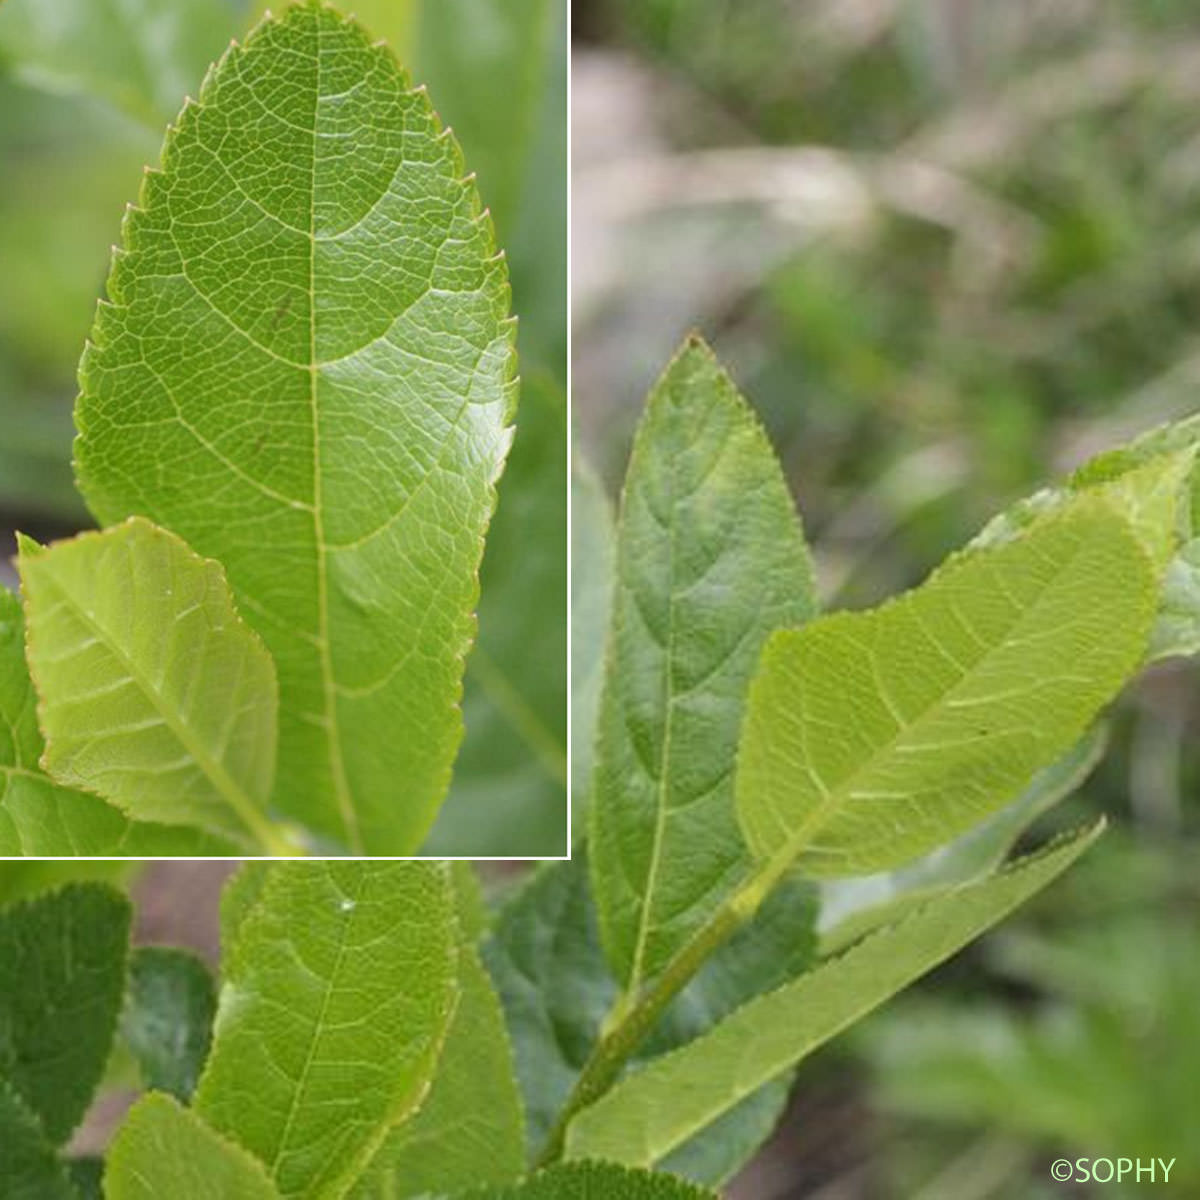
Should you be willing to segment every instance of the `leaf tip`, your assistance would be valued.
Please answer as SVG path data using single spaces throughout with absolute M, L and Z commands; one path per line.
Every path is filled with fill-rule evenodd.
M 22 560 L 37 557 L 45 553 L 46 548 L 34 539 L 21 531 L 16 531 L 15 536 L 18 552 L 18 563 Z

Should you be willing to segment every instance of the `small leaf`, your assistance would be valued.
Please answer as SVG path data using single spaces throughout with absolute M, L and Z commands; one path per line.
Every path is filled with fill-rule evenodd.
M 750 692 L 737 769 L 738 813 L 747 839 L 768 879 L 798 860 L 806 873 L 823 878 L 884 870 L 933 849 L 1000 808 L 1043 767 L 1068 750 L 1141 662 L 1157 602 L 1157 574 L 1129 524 L 1101 497 L 1086 495 L 1038 521 L 1016 541 L 953 559 L 922 586 L 870 612 L 838 614 L 771 637 Z
M 105 1200 L 234 1200 L 278 1200 L 279 1195 L 260 1164 L 252 1156 L 208 1127 L 196 1114 L 166 1095 L 152 1094 L 143 1098 L 130 1110 L 110 1150 L 105 1176 Z
M 734 1104 L 801 1059 L 994 924 L 1070 865 L 1097 836 L 1100 827 L 1024 860 L 984 881 L 946 890 L 895 925 L 869 936 L 842 956 L 744 1006 L 712 1031 L 627 1077 L 571 1123 L 567 1141 L 569 1157 L 599 1157 L 649 1167 L 703 1129 Z
M 430 1090 L 417 1113 L 388 1136 L 363 1178 L 349 1194 L 355 1200 L 402 1200 L 429 1195 L 445 1195 L 485 1183 L 503 1183 L 520 1177 L 525 1165 L 523 1115 L 520 1096 L 513 1072 L 512 1054 L 498 998 L 473 946 L 464 941 L 460 948 L 459 999 Z
M 619 980 L 631 993 L 661 968 L 679 946 L 699 928 L 745 869 L 745 851 L 733 812 L 733 760 L 747 686 L 767 634 L 782 625 L 800 625 L 814 609 L 811 567 L 791 498 L 765 434 L 707 348 L 695 339 L 685 346 L 652 391 L 631 454 L 617 537 L 617 562 L 612 627 L 600 710 L 590 838 L 594 886 L 604 943 Z
M 327 1198 L 342 1195 L 363 1170 L 393 1126 L 416 1109 L 433 1074 L 455 999 L 456 952 L 453 901 L 447 873 L 441 863 L 283 863 L 273 866 L 257 900 L 242 917 L 231 961 L 226 963 L 211 1053 L 193 1103 L 198 1115 L 260 1159 L 283 1197 Z
M 615 1164 L 602 1162 L 562 1163 L 549 1168 L 516 1185 L 473 1192 L 464 1200 L 718 1200 L 716 1194 L 668 1175 L 632 1170 Z
M 0 1075 L 0 1194 L 7 1200 L 77 1200 L 77 1195 L 69 1179 L 65 1165 L 57 1156 L 54 1146 L 47 1137 L 36 1117 L 9 1083 Z
M 954 841 L 894 871 L 862 877 L 824 881 L 821 887 L 821 951 L 824 956 L 839 950 L 879 925 L 892 923 L 938 888 L 963 883 L 988 875 L 1005 860 L 1020 834 L 1048 809 L 1075 790 L 1093 770 L 1106 749 L 1107 733 L 1103 726 L 1094 726 L 1062 759 L 1038 773 L 1020 797 Z
M 24 627 L 20 606 L 15 596 L 0 587 L 0 854 L 18 856 L 126 856 L 140 858 L 218 856 L 233 853 L 231 845 L 198 830 L 132 821 L 100 798 L 55 784 L 38 765 L 45 747 L 36 720 L 36 698 L 26 665 Z
M 614 520 L 610 504 L 600 481 L 576 451 L 573 457 L 571 481 L 571 618 L 572 820 L 576 838 L 581 838 L 586 827 L 584 820 L 593 779 L 594 745 L 611 609 L 614 571 Z
M 0 1079 L 6 1079 L 43 1125 L 47 1136 L 55 1145 L 64 1142 L 85 1112 L 104 1070 L 116 1027 L 124 989 L 131 909 L 123 894 L 102 884 L 80 883 L 0 910 Z
M 131 210 L 81 371 L 76 460 L 79 487 L 102 525 L 136 514 L 151 518 L 224 565 L 241 610 L 276 657 L 280 688 L 280 752 L 274 806 L 351 851 L 403 855 L 419 848 L 446 790 L 463 725 L 459 707 L 464 659 L 472 637 L 483 539 L 509 443 L 516 385 L 506 269 L 456 143 L 441 126 L 423 89 L 412 89 L 388 49 L 325 6 L 310 1 L 290 7 L 225 54 L 167 136 L 161 170 L 147 174 L 138 208 Z
M 145 1087 L 168 1092 L 184 1103 L 191 1097 L 208 1053 L 216 1001 L 213 979 L 204 963 L 186 951 L 155 947 L 142 947 L 134 952 L 131 963 L 128 997 L 122 1020 L 122 1033 L 139 1064 Z
M 96 791 L 135 817 L 175 824 L 194 824 L 253 847 L 279 848 L 264 814 L 274 768 L 277 687 L 270 655 L 236 614 L 220 565 L 197 557 L 176 537 L 137 517 L 103 533 L 87 533 L 45 549 L 23 540 L 19 564 L 29 617 L 29 662 L 40 696 L 39 715 L 47 744 L 42 763 L 60 784 Z
M 597 1037 L 618 994 L 602 950 L 588 884 L 587 857 L 578 850 L 571 861 L 544 866 L 501 911 L 483 953 L 502 1000 L 516 1055 L 517 1070 L 526 1102 L 530 1153 L 539 1152 Z M 750 925 L 712 957 L 669 1009 L 635 1061 L 646 1061 L 703 1033 L 759 991 L 787 981 L 811 963 L 815 949 L 813 888 L 790 880 L 772 894 Z M 786 1081 L 748 1099 L 717 1129 L 711 1130 L 675 1155 L 669 1169 L 707 1183 L 723 1182 L 742 1164 L 771 1131 L 787 1092 Z

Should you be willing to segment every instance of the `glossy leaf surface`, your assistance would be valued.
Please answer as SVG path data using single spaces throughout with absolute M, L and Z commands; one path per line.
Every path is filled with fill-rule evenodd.
M 422 854 L 556 856 L 567 853 L 567 625 L 566 400 L 563 390 L 544 382 L 525 379 L 512 454 L 499 488 L 499 503 L 491 526 L 482 567 L 478 641 L 468 660 L 464 699 L 465 741 L 455 765 L 452 788 Z
M 138 209 L 131 210 L 81 372 L 76 469 L 82 492 L 102 524 L 136 513 L 149 516 L 224 564 L 243 613 L 262 635 L 277 662 L 281 696 L 276 806 L 349 849 L 384 854 L 414 852 L 434 819 L 461 735 L 459 699 L 465 654 L 471 641 L 482 540 L 510 437 L 515 367 L 505 268 L 454 139 L 442 130 L 424 91 L 412 89 L 390 53 L 329 9 L 307 2 L 266 23 L 219 62 L 167 138 L 161 170 L 148 174 Z

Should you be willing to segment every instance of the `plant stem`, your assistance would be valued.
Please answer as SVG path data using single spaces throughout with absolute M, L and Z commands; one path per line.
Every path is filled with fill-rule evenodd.
M 729 895 L 704 926 L 683 945 L 656 980 L 631 1003 L 628 995 L 618 999 L 605 1026 L 611 1025 L 596 1042 L 535 1163 L 535 1170 L 562 1159 L 569 1122 L 581 1111 L 596 1101 L 615 1083 L 630 1055 L 637 1049 L 669 1005 L 715 951 L 752 917 L 774 880 L 766 882 L 762 872 L 754 872 L 746 883 Z

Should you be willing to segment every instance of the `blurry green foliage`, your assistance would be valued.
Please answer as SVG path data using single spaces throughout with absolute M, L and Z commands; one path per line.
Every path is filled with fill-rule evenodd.
M 983 1130 L 994 1143 L 1008 1139 L 1017 1161 L 1036 1176 L 1054 1157 L 1153 1156 L 1178 1159 L 1169 1180 L 1183 1196 L 1200 1188 L 1200 1160 L 1192 1133 L 1200 1116 L 1195 1080 L 1200 1069 L 1200 1028 L 1195 1019 L 1196 996 L 1200 994 L 1200 940 L 1192 915 L 1200 895 L 1189 861 L 1165 846 L 1144 847 L 1115 836 L 1057 893 L 1055 905 L 1034 904 L 1027 916 L 988 942 L 983 972 L 952 974 L 937 987 L 920 989 L 862 1027 L 860 1049 L 875 1066 L 881 1105 L 893 1116 L 898 1152 L 892 1165 L 894 1194 L 907 1196 L 921 1171 L 947 1159 L 947 1144 Z M 1023 1198 L 1016 1174 L 987 1196 Z M 1027 998 L 1019 1007 L 995 998 L 997 986 Z M 1138 1187 L 1112 1185 L 1113 1196 L 1141 1196 Z

